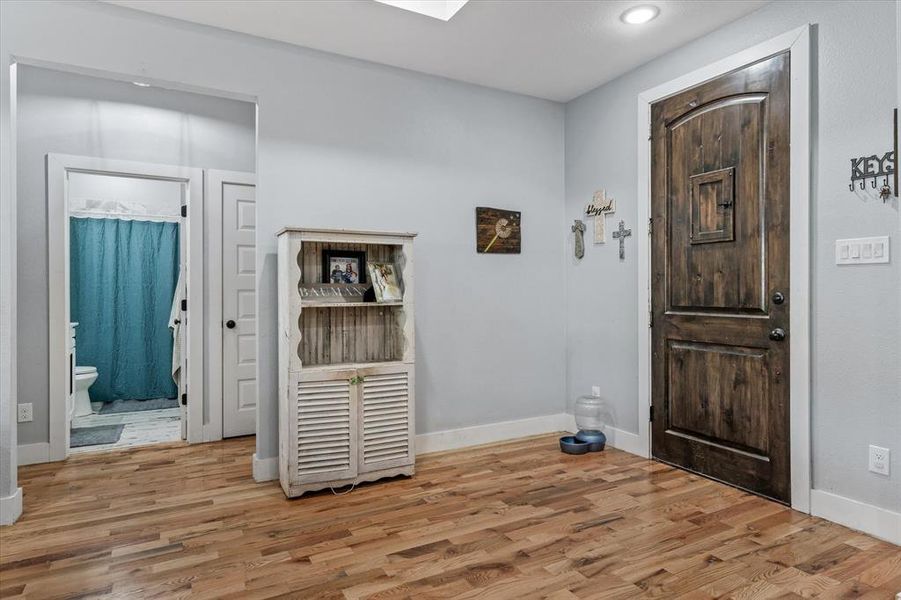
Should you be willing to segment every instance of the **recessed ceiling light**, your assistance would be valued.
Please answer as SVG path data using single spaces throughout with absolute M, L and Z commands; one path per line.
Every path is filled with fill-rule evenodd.
M 449 21 L 469 0 L 374 0 L 377 2 L 445 21 Z
M 651 5 L 643 5 L 633 7 L 625 11 L 621 16 L 621 20 L 625 23 L 634 25 L 647 23 L 657 17 L 659 13 L 659 9 L 655 6 Z
M 151 84 L 144 82 L 136 81 L 132 81 L 133 85 L 144 88 L 152 86 L 151 85 Z

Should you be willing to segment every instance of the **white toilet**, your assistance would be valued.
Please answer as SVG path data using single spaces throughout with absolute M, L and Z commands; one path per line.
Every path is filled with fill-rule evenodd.
M 90 366 L 75 366 L 75 380 L 74 411 L 73 416 L 78 417 L 93 414 L 93 410 L 88 390 L 98 377 L 98 373 L 96 367 Z

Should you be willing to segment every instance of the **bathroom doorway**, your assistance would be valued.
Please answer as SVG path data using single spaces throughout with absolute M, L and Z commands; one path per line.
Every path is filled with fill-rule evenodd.
M 178 181 L 82 172 L 69 172 L 67 187 L 70 243 L 69 262 L 69 283 L 71 350 L 74 366 L 74 392 L 70 394 L 69 448 L 71 454 L 178 441 L 185 437 L 178 386 L 183 375 L 181 313 L 180 301 L 184 298 L 184 258 L 180 241 L 184 234 L 181 213 L 185 185 Z
M 202 441 L 202 403 L 190 403 L 191 397 L 202 398 L 203 306 L 202 171 L 198 169 L 61 155 L 47 155 L 50 262 L 51 333 L 66 332 L 51 342 L 51 452 L 60 458 L 77 453 L 181 441 Z M 197 298 L 188 313 L 188 298 Z

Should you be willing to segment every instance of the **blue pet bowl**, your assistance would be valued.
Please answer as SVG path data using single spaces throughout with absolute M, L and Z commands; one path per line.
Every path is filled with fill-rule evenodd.
M 579 430 L 575 436 L 575 440 L 589 444 L 588 452 L 596 452 L 604 450 L 606 442 L 606 437 L 603 432 L 594 430 Z
M 573 436 L 564 436 L 559 439 L 561 451 L 568 454 L 580 455 L 588 452 L 590 444 L 588 443 L 579 441 Z

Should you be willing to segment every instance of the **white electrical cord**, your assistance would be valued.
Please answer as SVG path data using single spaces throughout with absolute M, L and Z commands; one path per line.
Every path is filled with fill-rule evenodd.
M 356 484 L 357 483 L 355 483 L 351 485 L 350 489 L 344 492 L 338 493 L 340 492 L 336 492 L 334 487 L 329 486 L 329 488 L 333 494 L 337 496 L 341 496 L 346 495 L 350 493 L 355 490 Z

